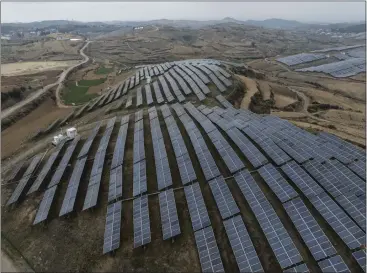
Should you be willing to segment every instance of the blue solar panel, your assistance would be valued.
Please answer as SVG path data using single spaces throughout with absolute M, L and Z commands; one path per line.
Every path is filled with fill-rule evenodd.
M 105 229 L 104 238 L 103 250 L 103 254 L 113 251 L 119 248 L 120 244 L 120 240 L 121 220 L 122 205 L 121 201 L 108 205 L 107 210 Z
M 53 187 L 46 190 L 44 194 L 43 198 L 41 202 L 34 221 L 33 224 L 34 225 L 43 221 L 46 220 L 51 207 L 51 205 L 55 195 L 57 187 L 57 185 Z
M 133 200 L 133 215 L 134 237 L 134 248 L 145 245 L 151 242 L 151 237 L 150 222 L 149 213 L 148 198 L 147 194 L 137 198 Z
M 316 261 L 326 258 L 336 253 L 335 249 L 314 218 L 301 199 L 298 197 L 292 200 L 291 200 L 283 205 L 287 213 L 291 219 L 300 235 L 310 251 Z
M 199 256 L 202 272 L 224 272 L 224 270 L 219 251 L 215 238 L 214 233 L 212 227 L 207 227 L 194 233 L 195 237 L 196 244 L 199 254 Z
M 365 234 L 347 215 L 326 193 L 322 193 L 317 196 L 310 198 L 310 201 L 328 223 L 331 227 L 340 237 L 346 244 L 350 249 L 354 249 L 361 246 L 365 241 Z
M 366 250 L 362 249 L 362 250 L 357 251 L 353 253 L 353 256 L 356 260 L 360 266 L 363 270 L 365 273 L 366 271 Z
M 307 197 L 311 197 L 315 195 L 317 195 L 324 191 L 311 176 L 308 175 L 306 171 L 301 168 L 296 162 L 292 161 L 291 161 L 281 167 L 281 168 L 284 172 L 297 186 Z
M 191 220 L 193 229 L 195 231 L 199 230 L 211 225 L 208 213 L 205 204 L 200 188 L 199 183 L 194 183 L 194 184 L 187 186 L 184 187 L 185 194 L 187 202 Z
M 159 193 L 159 200 L 161 220 L 162 226 L 163 240 L 171 238 L 180 234 L 181 232 L 180 227 L 174 195 L 173 189 L 170 189 Z
M 243 222 L 242 218 L 238 215 L 223 222 L 228 237 L 233 251 L 235 256 L 238 267 L 240 272 L 262 272 L 264 271 L 251 240 L 247 230 Z
M 236 181 L 241 191 L 254 213 L 280 265 L 283 269 L 303 261 L 298 251 L 275 211 L 249 172 L 244 170 L 234 175 Z
M 338 255 L 322 261 L 321 260 L 318 264 L 322 271 L 323 272 L 350 272 L 349 268 L 347 266 L 339 255 Z
M 282 203 L 283 203 L 289 200 L 298 196 L 297 192 L 293 189 L 293 188 L 282 176 L 275 168 L 272 164 L 267 164 L 259 169 L 258 171 L 260 175 L 276 195 Z

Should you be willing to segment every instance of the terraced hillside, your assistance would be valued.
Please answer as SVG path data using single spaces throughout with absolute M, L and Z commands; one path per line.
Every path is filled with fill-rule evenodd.
M 20 161 L 5 174 L 2 195 L 2 233 L 22 254 L 36 271 L 67 270 L 140 271 L 159 272 L 163 271 L 298 272 L 365 271 L 365 187 L 365 151 L 328 133 L 312 134 L 276 116 L 257 114 L 248 110 L 235 108 L 230 102 L 237 91 L 236 77 L 223 64 L 214 60 L 188 61 L 140 67 L 134 76 L 120 83 L 109 92 L 80 108 L 34 138 L 38 148 L 24 152 L 30 159 Z M 53 130 L 70 122 L 77 126 L 80 136 L 68 143 L 52 148 L 45 143 Z

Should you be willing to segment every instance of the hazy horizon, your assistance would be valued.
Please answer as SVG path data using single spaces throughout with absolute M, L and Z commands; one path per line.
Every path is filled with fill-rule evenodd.
M 138 21 L 145 21 L 165 19 L 170 20 L 195 20 L 199 21 L 218 20 L 228 17 L 243 21 L 250 20 L 263 20 L 275 18 L 277 19 L 292 20 L 307 23 L 329 23 L 358 22 L 365 21 L 365 2 L 256 2 L 146 2 L 107 2 L 103 3 L 99 2 L 91 2 L 87 3 L 81 2 L 2 2 L 2 7 L 1 11 L 2 23 L 24 23 L 53 20 L 70 20 L 85 22 Z M 86 5 L 89 12 L 79 12 L 85 10 Z

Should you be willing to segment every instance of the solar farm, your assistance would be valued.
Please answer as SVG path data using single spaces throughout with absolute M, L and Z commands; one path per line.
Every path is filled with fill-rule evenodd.
M 335 58 L 336 60 L 328 63 L 312 66 L 312 65 L 294 70 L 300 72 L 316 72 L 328 74 L 337 78 L 344 78 L 356 75 L 365 72 L 366 63 L 365 58 L 365 47 L 362 45 L 355 46 L 346 46 L 313 51 L 310 53 L 302 53 L 275 59 L 279 62 L 291 67 L 303 64 L 311 63 L 315 61 L 325 60 L 326 61 L 330 58 Z
M 366 272 L 366 165 L 365 150 L 331 134 L 323 132 L 312 134 L 277 116 L 257 114 L 248 110 L 234 108 L 230 98 L 236 81 L 233 73 L 220 61 L 208 59 L 189 60 L 137 67 L 136 74 L 121 82 L 109 91 L 60 120 L 50 130 L 95 114 L 80 135 L 71 141 L 38 153 L 13 168 L 12 173 L 6 177 L 8 196 L 3 208 L 2 218 L 7 236 L 20 247 L 38 249 L 47 264 L 42 266 L 37 257 L 28 257 L 37 271 L 62 270 L 146 271 L 241 272 Z M 295 64 L 309 60 L 305 54 L 286 60 Z

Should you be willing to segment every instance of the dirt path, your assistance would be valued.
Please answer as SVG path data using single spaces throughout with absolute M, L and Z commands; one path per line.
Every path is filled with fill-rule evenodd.
M 5 254 L 2 250 L 1 252 L 1 272 L 19 272 L 21 271 L 17 269 L 13 261 L 9 258 L 7 254 Z
M 246 86 L 247 89 L 243 99 L 242 100 L 241 105 L 241 109 L 249 109 L 250 101 L 251 103 L 251 98 L 258 90 L 257 85 L 255 80 L 249 78 L 244 76 L 238 75 L 238 76 L 241 80 Z
M 58 85 L 56 92 L 57 104 L 60 108 L 64 108 L 68 107 L 64 105 L 60 102 L 59 93 L 63 82 L 67 76 L 74 68 L 79 66 L 85 63 L 89 60 L 88 56 L 84 54 L 84 49 L 88 46 L 91 41 L 87 41 L 80 51 L 80 54 L 84 59 L 85 60 L 75 65 L 70 67 L 62 72 L 62 73 L 59 77 L 58 81 L 56 83 L 50 84 L 39 90 L 35 92 L 30 96 L 24 100 L 18 103 L 13 106 L 6 109 L 1 112 L 1 118 L 4 119 L 34 100 L 52 88 Z

